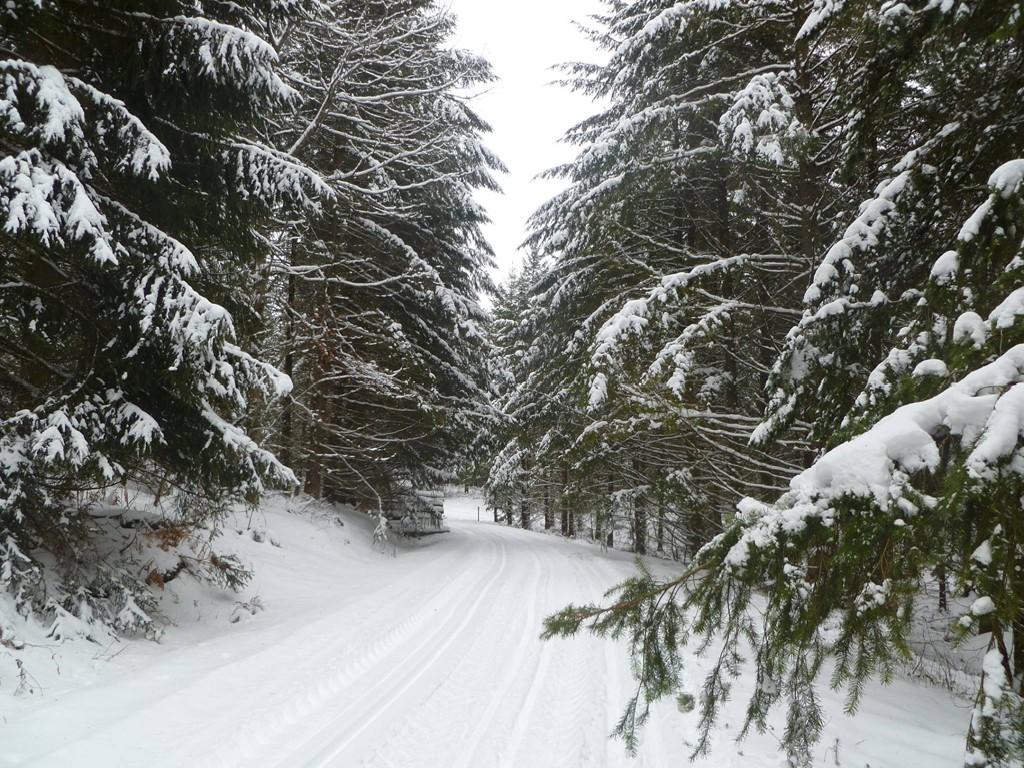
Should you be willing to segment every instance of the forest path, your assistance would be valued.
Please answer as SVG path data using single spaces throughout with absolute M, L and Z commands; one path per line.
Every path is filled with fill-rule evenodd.
M 599 601 L 606 590 L 636 571 L 632 556 L 546 535 L 476 521 L 478 499 L 467 497 L 448 502 L 449 534 L 433 537 L 391 558 L 369 551 L 366 521 L 348 520 L 344 556 L 326 546 L 317 561 L 301 551 L 302 544 L 329 534 L 299 529 L 293 517 L 269 518 L 286 541 L 282 549 L 263 548 L 267 562 L 255 564 L 267 576 L 268 610 L 247 624 L 205 635 L 186 626 L 174 630 L 164 644 L 132 646 L 122 668 L 58 693 L 10 717 L 0 732 L 0 765 L 90 768 L 517 768 L 663 768 L 686 765 L 697 714 L 680 712 L 672 701 L 656 703 L 636 758 L 627 755 L 621 743 L 607 738 L 634 686 L 624 646 L 586 636 L 543 642 L 539 639 L 542 618 L 570 602 Z M 820 766 L 958 766 L 963 721 L 946 694 L 899 681 L 876 697 L 867 698 L 862 717 L 847 721 L 835 696 L 824 691 L 830 722 L 820 752 Z M 783 763 L 773 734 L 757 735 L 739 748 L 732 743 L 747 688 L 741 678 L 734 701 L 727 706 L 713 756 L 697 765 L 743 768 L 779 768 Z M 699 690 L 704 660 L 687 672 L 691 689 Z M 650 567 L 667 576 L 678 570 L 672 563 L 652 561 Z M 296 584 L 290 593 L 269 591 L 291 578 Z M 836 745 L 830 733 L 838 728 L 844 739 Z
M 571 601 L 598 600 L 606 590 L 636 570 L 631 556 L 620 553 L 603 554 L 599 548 L 488 523 L 482 500 L 467 497 L 448 502 L 447 514 L 452 533 L 429 540 L 421 551 L 401 555 L 420 576 L 399 589 L 381 583 L 377 599 L 388 602 L 411 630 L 394 635 L 370 666 L 324 706 L 267 765 L 318 768 L 469 768 L 535 766 L 637 766 L 619 743 L 607 740 L 628 692 L 628 673 L 613 680 L 607 673 L 605 644 L 589 637 L 543 643 L 539 638 L 542 618 Z M 676 765 L 681 744 L 679 719 L 671 757 L 648 749 L 644 766 Z M 391 628 L 371 623 L 360 627 L 355 644 L 381 637 Z M 653 747 L 660 732 L 657 718 L 648 736 Z M 477 523 L 477 506 L 485 519 Z

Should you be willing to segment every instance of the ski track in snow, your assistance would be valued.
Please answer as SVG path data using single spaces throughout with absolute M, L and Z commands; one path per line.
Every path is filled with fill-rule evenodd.
M 0 731 L 0 765 L 90 768 L 234 768 L 665 768 L 686 764 L 697 714 L 680 712 L 671 701 L 656 703 L 635 757 L 609 737 L 634 686 L 623 644 L 585 636 L 540 642 L 541 619 L 569 602 L 594 601 L 635 570 L 631 556 L 545 535 L 476 522 L 476 500 L 468 497 L 449 502 L 451 534 L 436 537 L 392 558 L 348 549 L 349 560 L 310 577 L 323 593 L 309 595 L 307 607 L 275 618 L 273 605 L 245 626 L 193 641 L 168 642 L 120 667 L 9 712 Z M 830 721 L 818 752 L 821 766 L 952 768 L 959 765 L 964 713 L 946 693 L 898 680 L 892 687 L 871 691 L 856 722 L 842 717 L 840 699 L 823 690 Z M 714 737 L 715 752 L 696 765 L 777 768 L 784 765 L 773 734 L 755 735 L 738 747 L 732 741 L 745 701 L 742 679 L 723 715 L 723 730 Z M 697 693 L 707 662 L 697 659 L 686 669 L 685 680 Z M 304 566 L 272 551 L 283 574 Z M 670 576 L 674 564 L 650 561 L 653 569 Z M 346 530 L 356 534 L 360 521 L 350 520 Z

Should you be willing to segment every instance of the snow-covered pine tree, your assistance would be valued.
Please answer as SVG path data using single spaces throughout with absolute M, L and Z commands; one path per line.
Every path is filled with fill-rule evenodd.
M 889 679 L 905 656 L 923 588 L 937 570 L 956 574 L 966 601 L 949 616 L 954 631 L 988 638 L 978 665 L 982 681 L 967 736 L 966 766 L 1017 766 L 1024 757 L 1024 637 L 1021 452 L 1020 288 L 1024 258 L 1024 177 L 1022 119 L 1022 18 L 1019 2 L 898 5 L 866 2 L 812 7 L 800 29 L 799 38 L 832 35 L 842 50 L 858 51 L 860 78 L 840 85 L 848 116 L 842 135 L 848 166 L 880 181 L 843 236 L 821 260 L 805 299 L 806 308 L 774 369 L 771 408 L 756 438 L 770 441 L 798 416 L 813 423 L 817 439 L 831 447 L 773 503 L 745 499 L 733 524 L 701 551 L 691 568 L 671 584 L 658 584 L 645 575 L 622 586 L 621 600 L 610 607 L 571 607 L 548 622 L 550 633 L 573 632 L 586 623 L 597 632 L 632 636 L 645 699 L 678 692 L 684 641 L 711 640 L 724 647 L 699 697 L 706 737 L 740 659 L 749 652 L 759 684 L 748 704 L 747 727 L 763 728 L 774 706 L 787 703 L 785 746 L 796 764 L 810 764 L 810 748 L 823 726 L 814 683 L 823 674 L 847 693 L 853 711 L 869 678 Z
M 567 190 L 536 214 L 531 244 L 550 259 L 551 269 L 537 285 L 537 332 L 552 351 L 529 384 L 560 401 L 550 423 L 566 422 L 544 442 L 543 464 L 569 466 L 597 516 L 627 518 L 635 547 L 643 549 L 648 525 L 660 549 L 665 547 L 665 528 L 689 555 L 714 531 L 744 491 L 780 489 L 802 465 L 795 449 L 781 444 L 769 452 L 748 448 L 748 439 L 764 410 L 762 382 L 788 329 L 800 314 L 800 288 L 831 231 L 839 197 L 848 193 L 827 171 L 834 149 L 836 102 L 831 88 L 848 59 L 835 56 L 831 40 L 796 45 L 799 16 L 782 3 L 720 4 L 649 1 L 611 4 L 595 39 L 611 51 L 608 65 L 570 67 L 570 85 L 610 105 L 569 135 L 582 148 L 577 161 L 552 173 L 570 181 Z
M 626 60 L 615 59 L 606 67 L 581 66 L 569 68 L 574 88 L 613 100 L 609 110 L 576 127 L 568 139 L 582 147 L 579 160 L 552 173 L 569 181 L 567 190 L 541 209 L 533 219 L 529 246 L 547 260 L 546 270 L 534 280 L 532 310 L 524 317 L 522 330 L 532 337 L 529 367 L 503 405 L 519 427 L 519 446 L 508 446 L 495 465 L 496 474 L 507 474 L 513 456 L 530 456 L 530 472 L 546 489 L 552 479 L 565 534 L 575 532 L 577 519 L 589 521 L 588 531 L 603 539 L 616 516 L 630 532 L 633 547 L 641 551 L 646 545 L 646 525 L 637 525 L 647 501 L 636 491 L 648 485 L 640 456 L 652 444 L 615 434 L 608 421 L 587 413 L 592 383 L 587 349 L 601 323 L 622 299 L 659 270 L 669 256 L 665 248 L 648 247 L 645 236 L 657 243 L 672 226 L 675 205 L 671 179 L 673 140 L 678 137 L 674 120 L 629 122 L 639 109 L 635 101 L 644 99 L 636 78 L 624 71 L 621 84 L 615 77 Z M 628 35 L 630 23 L 643 28 L 644 11 L 615 3 L 611 16 L 597 20 L 606 29 L 594 36 L 601 46 L 614 49 L 617 35 Z M 650 61 L 639 65 L 645 72 Z
M 296 24 L 281 29 L 285 65 L 302 99 L 296 112 L 282 117 L 274 138 L 278 145 L 320 171 L 335 193 L 320 215 L 289 228 L 274 263 L 275 304 L 282 314 L 277 343 L 285 370 L 295 375 L 296 391 L 281 417 L 280 445 L 314 494 L 373 501 L 400 480 L 433 483 L 448 479 L 474 429 L 473 415 L 486 412 L 485 347 L 480 325 L 487 317 L 478 304 L 478 293 L 491 287 L 486 271 L 492 255 L 479 229 L 486 217 L 473 198 L 475 188 L 495 188 L 490 173 L 501 165 L 480 143 L 486 128 L 459 94 L 490 79 L 489 67 L 480 58 L 449 46 L 455 19 L 432 0 L 353 1 L 317 4 Z
M 878 360 L 894 345 L 893 332 L 913 313 L 932 264 L 923 254 L 946 249 L 973 205 L 964 188 L 983 189 L 985 180 L 1020 140 L 1016 122 L 1019 84 L 1014 33 L 997 31 L 1009 11 L 995 3 L 982 12 L 942 14 L 940 23 L 932 13 L 890 13 L 880 4 L 854 5 L 837 15 L 820 9 L 809 14 L 801 32 L 803 38 L 832 35 L 861 53 L 840 90 L 844 96 L 841 160 L 847 176 L 871 180 L 859 210 L 851 212 L 842 236 L 819 263 L 804 296 L 805 312 L 792 330 L 770 376 L 768 414 L 754 440 L 763 444 L 784 433 L 798 413 L 814 412 L 813 437 L 817 447 L 833 444 L 845 437 L 837 432 Z M 868 27 L 878 33 L 861 34 Z
M 491 344 L 490 371 L 493 403 L 497 412 L 497 420 L 488 432 L 488 465 L 485 486 L 489 506 L 503 514 L 505 522 L 529 528 L 535 515 L 542 512 L 545 530 L 553 528 L 555 519 L 554 503 L 560 490 L 549 469 L 533 461 L 532 453 L 541 437 L 528 431 L 539 424 L 534 411 L 544 406 L 530 396 L 537 391 L 528 381 L 540 351 L 535 329 L 529 319 L 535 314 L 532 302 L 534 286 L 543 269 L 540 258 L 531 252 L 520 270 L 495 291 L 493 316 L 488 326 L 488 336 Z
M 292 473 L 247 435 L 240 422 L 254 401 L 284 395 L 291 386 L 286 377 L 242 349 L 226 303 L 237 304 L 252 265 L 263 251 L 260 218 L 282 205 L 305 207 L 327 188 L 314 173 L 255 139 L 267 110 L 295 96 L 276 71 L 276 52 L 250 29 L 257 14 L 289 12 L 294 0 L 255 0 L 243 3 L 15 0 L 0 10 L 0 143 L 0 221 L 0 573 L 15 610 L 73 614 L 86 626 L 95 620 L 128 631 L 151 621 L 132 598 L 142 586 L 138 576 L 101 561 L 87 541 L 97 528 L 83 493 L 133 481 L 157 491 L 175 487 L 186 501 L 182 526 L 202 523 L 204 511 L 233 500 L 254 500 L 266 486 L 293 483 Z M 54 578 L 44 581 L 37 556 L 45 552 L 59 564 Z

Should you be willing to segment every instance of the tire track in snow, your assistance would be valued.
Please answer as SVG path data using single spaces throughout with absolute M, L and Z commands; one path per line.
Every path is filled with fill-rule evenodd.
M 527 614 L 513 657 L 497 690 L 492 694 L 488 705 L 467 743 L 463 746 L 460 759 L 455 763 L 454 768 L 470 768 L 475 765 L 474 760 L 479 749 L 481 742 L 493 725 L 499 706 L 508 703 L 506 699 L 526 661 L 526 655 L 530 645 L 536 636 L 538 599 L 536 594 L 543 591 L 550 579 L 550 569 L 544 569 L 540 559 L 535 550 L 530 549 L 529 553 L 533 563 L 533 570 L 536 584 L 533 591 L 533 599 L 529 600 Z M 544 587 L 539 586 L 544 581 Z
M 523 702 L 514 721 L 510 740 L 506 744 L 499 756 L 499 768 L 518 768 L 520 764 L 517 760 L 530 724 L 532 717 L 538 709 L 538 698 L 549 674 L 551 655 L 550 646 L 546 643 L 540 648 L 538 661 L 534 668 Z M 551 585 L 551 572 L 549 568 L 544 587 L 542 596 L 545 609 L 550 601 Z
M 111 754 L 111 744 L 117 744 L 125 732 L 153 730 L 152 723 L 168 723 L 153 736 L 163 737 L 186 724 L 192 737 L 184 742 L 176 742 L 173 751 L 161 749 L 147 759 L 144 765 L 177 768 L 183 764 L 221 768 L 253 765 L 252 760 L 265 756 L 265 747 L 316 708 L 323 698 L 349 681 L 350 675 L 369 671 L 352 658 L 352 637 L 339 635 L 337 628 L 351 626 L 351 613 L 359 606 L 372 618 L 392 619 L 386 603 L 372 611 L 373 595 L 351 602 L 295 630 L 281 625 L 254 627 L 252 633 L 226 634 L 206 645 L 205 658 L 223 660 L 200 670 L 186 663 L 195 656 L 192 648 L 184 647 L 167 655 L 159 680 L 180 679 L 179 686 L 158 696 L 146 698 L 127 716 L 101 725 L 62 743 L 44 744 L 28 758 L 35 766 L 64 766 L 81 763 L 93 755 L 97 761 Z M 283 647 L 302 648 L 302 657 L 294 660 L 295 674 L 284 692 L 265 671 L 281 664 Z M 402 583 L 413 583 L 436 570 L 445 572 L 438 558 L 428 558 L 415 574 L 398 580 Z M 436 616 L 426 609 L 405 619 L 403 636 L 415 634 L 415 625 L 425 625 Z M 431 603 L 443 606 L 450 591 L 472 576 L 460 574 L 449 580 Z M 476 549 L 479 559 L 496 560 L 497 546 Z M 99 690 L 73 692 L 70 698 L 89 703 Z M 232 707 L 226 710 L 215 703 L 231 690 Z M 116 688 L 123 683 L 115 678 L 103 687 Z M 363 653 L 373 653 L 364 643 Z M 209 743 L 220 745 L 211 752 Z
M 476 616 L 485 599 L 500 580 L 508 565 L 507 548 L 504 543 L 498 540 L 501 557 L 500 566 L 494 570 L 483 588 L 478 591 L 469 608 L 453 628 L 449 627 L 450 621 L 446 621 L 408 653 L 407 662 L 417 670 L 394 690 L 387 691 L 387 682 L 399 675 L 403 665 L 396 665 L 377 682 L 371 690 L 361 695 L 359 702 L 346 709 L 352 709 L 358 706 L 362 713 L 362 717 L 357 716 L 357 725 L 346 733 L 343 738 L 329 744 L 318 751 L 312 759 L 303 764 L 311 768 L 326 768 L 379 719 L 388 713 L 389 709 L 442 659 L 446 651 L 461 638 L 461 634 Z M 439 637 L 445 638 L 423 663 L 417 663 L 420 656 Z M 384 701 L 371 703 L 370 699 L 376 692 L 383 692 L 387 697 Z M 332 724 L 352 724 L 341 713 Z M 456 616 L 459 610 L 453 610 L 449 616 Z M 284 765 L 294 766 L 295 762 L 288 762 Z
M 511 673 L 520 640 L 534 637 L 537 629 L 526 614 L 536 610 L 534 603 L 548 574 L 533 546 L 506 531 L 498 532 L 488 527 L 481 530 L 500 535 L 508 544 L 509 570 L 489 604 L 489 610 L 480 615 L 475 625 L 467 630 L 459 651 L 459 658 L 449 674 L 413 705 L 414 716 L 399 717 L 397 726 L 360 765 L 364 768 L 385 768 L 390 765 L 405 768 L 449 768 L 466 754 L 465 744 L 472 742 L 476 745 L 476 766 L 492 766 L 502 739 L 509 731 L 508 714 L 525 695 L 523 675 L 517 674 L 495 701 L 494 686 L 501 686 L 503 669 Z M 490 710 L 494 713 L 490 727 L 480 727 L 481 713 Z M 537 648 L 540 641 L 534 640 L 533 648 Z
M 476 568 L 491 569 L 499 560 L 500 543 L 492 540 L 483 565 L 476 564 L 451 579 L 414 613 L 398 624 L 385 630 L 383 635 L 334 657 L 331 648 L 310 647 L 310 643 L 295 643 L 307 653 L 302 665 L 304 674 L 297 675 L 286 694 L 268 696 L 272 705 L 233 734 L 221 749 L 199 761 L 196 765 L 217 768 L 229 766 L 250 766 L 252 760 L 266 757 L 281 747 L 282 737 L 289 735 L 296 725 L 323 711 L 327 705 L 358 684 L 392 656 L 396 655 L 425 628 L 436 622 L 439 609 L 453 615 L 469 601 L 452 599 L 452 595 L 471 595 L 480 581 L 476 576 Z M 387 601 L 376 596 L 360 602 L 379 602 L 386 617 L 394 614 Z M 345 638 L 331 637 L 334 649 L 345 642 Z M 408 656 L 420 652 L 422 640 Z M 378 681 L 365 695 L 370 695 L 382 682 Z M 349 606 L 342 611 L 347 617 L 353 609 Z M 285 758 L 283 765 L 293 765 Z
M 518 722 L 514 740 L 503 758 L 504 767 L 541 766 L 545 768 L 598 767 L 604 765 L 604 743 L 607 736 L 602 703 L 606 695 L 605 675 L 600 642 L 581 635 L 574 639 L 557 639 L 544 643 L 545 667 L 532 694 L 535 704 Z M 605 589 L 589 561 L 588 552 L 576 544 L 556 539 L 545 564 L 552 572 L 553 589 L 542 606 L 545 615 L 572 602 L 578 603 L 598 599 Z

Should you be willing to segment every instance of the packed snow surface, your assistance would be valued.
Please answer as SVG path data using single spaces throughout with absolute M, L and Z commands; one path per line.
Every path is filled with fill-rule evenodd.
M 446 503 L 451 533 L 377 552 L 370 545 L 372 521 L 357 514 L 320 510 L 282 499 L 271 500 L 257 515 L 233 520 L 220 548 L 236 552 L 255 569 L 255 579 L 241 595 L 224 594 L 181 578 L 166 584 L 164 607 L 172 622 L 160 643 L 138 640 L 107 648 L 83 641 L 27 649 L 24 659 L 38 691 L 14 697 L 11 679 L 0 680 L 0 765 L 90 768 L 272 767 L 289 768 L 546 768 L 685 765 L 698 716 L 666 701 L 657 705 L 635 759 L 609 736 L 633 685 L 623 646 L 585 636 L 548 642 L 538 640 L 541 618 L 571 601 L 599 600 L 604 591 L 635 571 L 631 556 L 490 523 L 482 501 L 469 495 Z M 839 697 L 823 688 L 828 720 L 815 764 L 856 768 L 953 768 L 960 765 L 969 707 L 941 689 L 899 678 L 890 687 L 871 686 L 856 718 L 845 717 Z M 770 732 L 733 744 L 751 682 L 744 676 L 726 707 L 713 753 L 696 764 L 718 768 L 783 768 L 785 761 L 778 751 L 782 720 Z M 685 682 L 697 693 L 706 661 L 694 659 Z M 673 564 L 650 560 L 650 567 L 667 576 L 678 569 Z

